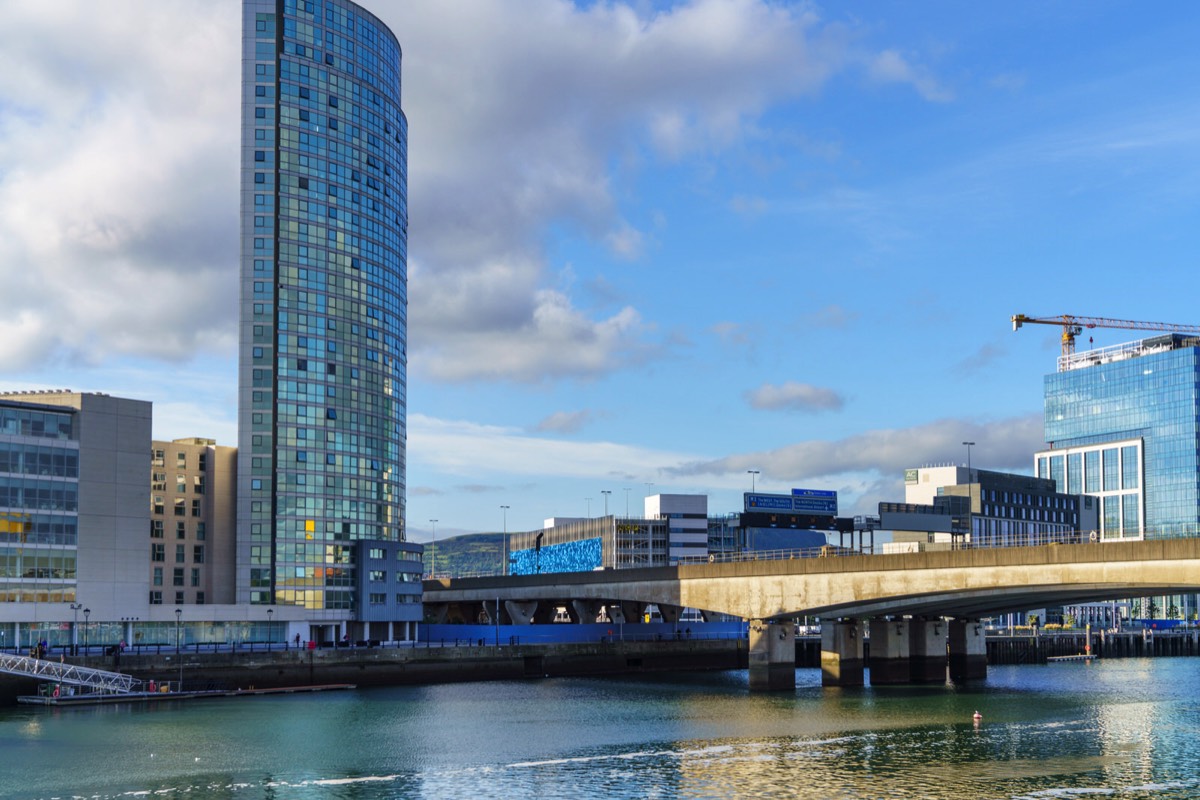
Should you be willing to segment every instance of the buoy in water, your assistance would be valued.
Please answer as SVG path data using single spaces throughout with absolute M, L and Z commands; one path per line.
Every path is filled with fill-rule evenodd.
M 981 713 L 976 710 L 974 713 L 973 718 L 974 721 L 977 722 L 981 721 L 983 718 Z

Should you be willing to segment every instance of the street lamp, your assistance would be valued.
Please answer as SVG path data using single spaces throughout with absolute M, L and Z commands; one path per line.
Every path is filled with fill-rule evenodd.
M 590 510 L 590 505 L 592 498 L 589 497 L 585 498 L 585 499 L 587 503 L 587 518 L 591 519 Z
M 182 609 L 176 607 L 175 612 L 177 622 L 176 651 L 176 655 L 179 667 L 179 675 L 178 690 L 182 692 L 183 669 L 182 658 L 180 654 L 181 650 L 180 646 L 181 640 L 181 619 Z
M 77 619 L 79 610 L 83 607 L 81 603 L 71 603 L 69 607 L 73 612 L 74 615 L 71 636 L 71 647 L 73 656 L 77 655 L 78 633 L 78 621 Z
M 971 466 L 971 449 L 976 443 L 972 441 L 965 441 L 961 443 L 967 448 L 968 474 L 967 478 L 968 500 L 967 523 L 967 534 L 969 538 L 972 533 L 972 523 L 973 503 L 971 486 L 973 482 Z
M 503 517 L 503 551 L 502 575 L 507 575 L 510 573 L 507 531 L 507 511 L 511 507 L 508 505 L 501 505 Z
M 626 500 L 626 510 L 625 516 L 627 520 L 629 517 L 629 501 L 630 497 L 629 492 L 632 490 L 628 487 L 624 487 L 623 491 L 625 492 Z
M 267 639 L 268 649 L 270 649 L 270 645 L 273 640 L 273 624 L 272 624 L 274 608 L 267 608 L 268 622 Z
M 85 618 L 84 638 L 85 656 L 88 652 L 90 621 L 90 615 L 91 611 L 90 608 L 84 608 L 83 611 Z
M 611 495 L 611 490 L 601 490 L 601 492 L 604 496 L 604 516 L 607 517 L 608 515 L 608 503 L 609 495 Z
M 760 474 L 760 470 L 747 470 L 747 473 L 751 475 L 752 481 L 752 493 L 756 492 L 755 491 L 755 480 L 757 475 Z
M 437 519 L 429 519 L 432 527 L 432 542 L 431 563 L 430 572 L 431 578 L 436 578 L 436 527 Z

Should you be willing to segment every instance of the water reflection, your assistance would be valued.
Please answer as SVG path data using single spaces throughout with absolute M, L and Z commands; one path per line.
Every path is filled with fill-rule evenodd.
M 120 709 L 112 707 L 58 711 L 16 709 L 0 711 L 0 797 L 183 795 L 194 798 L 295 798 L 377 800 L 385 798 L 654 797 L 937 798 L 971 800 L 1104 794 L 1170 800 L 1200 796 L 1193 770 L 1200 757 L 1195 731 L 1200 721 L 1195 660 L 1091 663 L 1084 671 L 1030 666 L 993 668 L 986 685 L 822 690 L 816 671 L 800 670 L 795 693 L 749 695 L 744 673 L 407 687 L 325 695 L 297 695 Z

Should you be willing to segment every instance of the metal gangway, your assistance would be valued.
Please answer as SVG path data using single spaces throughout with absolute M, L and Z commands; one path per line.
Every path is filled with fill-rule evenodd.
M 50 682 L 86 687 L 92 693 L 129 694 L 142 682 L 130 675 L 84 667 L 57 661 L 0 653 L 0 672 L 41 679 Z

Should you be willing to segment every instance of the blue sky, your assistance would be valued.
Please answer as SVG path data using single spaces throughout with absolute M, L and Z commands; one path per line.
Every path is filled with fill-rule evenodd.
M 410 121 L 410 238 L 408 520 L 411 539 L 479 530 L 517 530 L 539 527 L 543 518 L 603 513 L 639 510 L 646 491 L 708 493 L 710 512 L 738 511 L 753 468 L 759 490 L 837 489 L 843 513 L 872 512 L 879 501 L 901 499 L 904 467 L 965 461 L 968 440 L 974 466 L 1026 472 L 1041 441 L 1041 377 L 1055 367 L 1057 328 L 1010 329 L 1013 313 L 1196 323 L 1200 51 L 1194 46 L 1200 7 L 1106 3 L 798 3 L 716 0 L 680 3 L 442 2 L 367 2 L 403 44 L 403 105 Z M 236 444 L 238 4 L 231 2 L 0 3 L 0 279 L 7 313 L 0 323 L 0 388 L 102 391 L 154 401 L 156 437 L 208 436 Z M 1095 330 L 1095 347 L 1138 338 L 1135 331 Z

